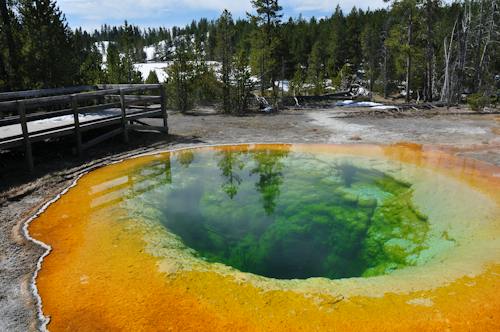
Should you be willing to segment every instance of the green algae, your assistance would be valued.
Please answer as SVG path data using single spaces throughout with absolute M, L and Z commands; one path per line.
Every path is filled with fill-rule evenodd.
M 223 150 L 218 152 L 188 153 L 184 152 L 169 158 L 168 162 L 156 161 L 154 167 L 158 171 L 136 170 L 135 178 L 157 181 L 152 190 L 129 193 L 127 200 L 138 204 L 127 204 L 136 207 L 134 213 L 145 217 L 155 211 L 154 216 L 202 260 L 226 264 L 242 271 L 279 279 L 322 277 L 334 279 L 361 276 L 366 277 L 390 273 L 394 270 L 417 264 L 419 253 L 425 249 L 424 245 L 429 229 L 427 218 L 412 204 L 412 185 L 377 170 L 357 165 L 354 159 L 334 160 L 304 153 L 269 150 Z M 150 174 L 162 174 L 156 177 Z

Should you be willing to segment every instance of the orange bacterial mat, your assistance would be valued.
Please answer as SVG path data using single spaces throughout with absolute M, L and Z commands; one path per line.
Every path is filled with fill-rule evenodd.
M 410 144 L 383 146 L 353 145 L 275 145 L 267 144 L 206 147 L 159 153 L 127 160 L 101 168 L 85 175 L 71 188 L 28 225 L 29 236 L 52 247 L 44 259 L 35 281 L 41 301 L 41 311 L 47 321 L 44 327 L 51 331 L 445 331 L 500 331 L 500 168 L 476 161 L 458 158 L 428 147 Z M 276 279 L 242 271 L 197 255 L 166 227 L 152 219 L 142 219 L 139 208 L 132 213 L 128 206 L 132 194 L 154 193 L 159 182 L 174 186 L 177 180 L 175 172 L 191 162 L 193 168 L 200 155 L 230 151 L 280 151 L 315 156 L 326 164 L 340 158 L 356 160 L 360 166 L 389 174 L 402 183 L 412 183 L 412 203 L 429 221 L 429 237 L 415 264 L 373 277 Z M 286 182 L 285 178 L 280 194 L 285 195 Z

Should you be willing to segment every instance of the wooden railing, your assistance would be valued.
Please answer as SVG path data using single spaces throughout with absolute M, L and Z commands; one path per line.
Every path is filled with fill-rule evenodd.
M 88 86 L 0 93 L 0 148 L 4 149 L 24 145 L 28 166 L 31 173 L 34 169 L 31 143 L 37 141 L 68 135 L 75 134 L 76 150 L 80 156 L 85 149 L 121 133 L 125 142 L 129 140 L 128 131 L 145 129 L 159 131 L 168 134 L 168 119 L 166 109 L 166 101 L 165 90 L 161 84 L 108 85 Z M 30 131 L 28 124 L 33 121 L 65 116 L 73 114 L 72 121 L 57 125 L 49 125 L 44 128 L 35 129 Z M 82 141 L 82 133 L 89 130 L 116 124 L 119 127 L 86 142 Z M 112 110 L 111 114 L 90 120 L 81 120 L 80 115 L 104 110 Z M 163 121 L 163 126 L 151 126 L 138 119 L 160 117 Z M 8 128 L 12 129 L 15 125 L 20 125 L 21 129 L 19 133 L 6 134 Z M 153 91 L 158 91 L 158 95 L 152 95 Z

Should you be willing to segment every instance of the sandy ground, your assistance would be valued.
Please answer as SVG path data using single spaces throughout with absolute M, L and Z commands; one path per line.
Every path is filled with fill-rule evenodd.
M 185 115 L 174 113 L 170 115 L 170 136 L 166 137 L 156 133 L 135 133 L 131 135 L 131 143 L 125 146 L 118 137 L 88 151 L 83 160 L 72 156 L 73 139 L 69 137 L 57 142 L 43 142 L 33 145 L 37 172 L 32 177 L 26 174 L 22 152 L 0 152 L 0 331 L 28 331 L 37 329 L 35 302 L 30 289 L 30 283 L 38 259 L 42 252 L 41 248 L 25 239 L 21 230 L 23 222 L 32 215 L 45 203 L 65 188 L 81 173 L 116 160 L 144 152 L 177 147 L 224 143 L 276 142 L 295 143 L 373 143 L 390 144 L 404 141 L 433 145 L 456 154 L 485 161 L 500 166 L 500 115 L 427 115 L 424 111 L 412 116 L 362 115 L 350 116 L 336 110 L 293 110 L 271 115 L 262 114 L 239 117 L 205 113 L 198 115 Z M 162 120 L 150 120 L 157 123 Z

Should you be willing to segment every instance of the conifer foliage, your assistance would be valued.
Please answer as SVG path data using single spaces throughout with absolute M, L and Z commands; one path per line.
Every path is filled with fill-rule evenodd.
M 94 31 L 70 30 L 55 0 L 0 0 L 0 91 L 82 84 L 111 83 L 139 83 L 143 79 L 137 69 L 137 63 L 151 61 L 168 63 L 167 82 L 171 104 L 184 112 L 197 103 L 216 103 L 226 113 L 242 113 L 248 106 L 252 95 L 264 96 L 276 106 L 281 95 L 319 95 L 350 88 L 354 83 L 383 96 L 403 97 L 407 100 L 441 101 L 450 104 L 463 102 L 463 96 L 473 94 L 480 99 L 498 98 L 500 81 L 500 28 L 500 6 L 497 0 L 463 0 L 451 2 L 439 0 L 387 0 L 387 8 L 365 11 L 355 7 L 346 13 L 338 5 L 328 17 L 305 19 L 301 16 L 283 21 L 282 8 L 278 0 L 249 0 L 253 8 L 246 19 L 234 19 L 226 9 L 217 20 L 197 19 L 183 27 L 142 29 L 127 22 L 120 26 L 105 25 Z
M 69 85 L 78 80 L 79 70 L 79 64 L 75 59 L 75 49 L 73 45 L 73 33 L 66 23 L 64 16 L 53 0 L 42 0 L 30 1 L 26 0 L 10 1 L 2 0 L 0 6 L 2 13 L 1 32 L 0 41 L 7 46 L 2 48 L 0 56 L 4 65 L 2 69 L 6 75 L 1 81 L 0 89 L 41 88 Z

